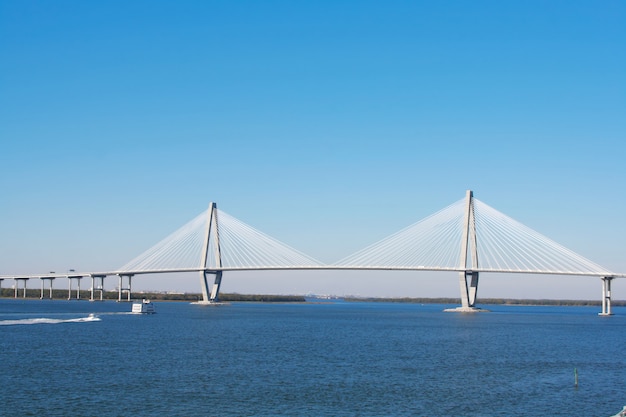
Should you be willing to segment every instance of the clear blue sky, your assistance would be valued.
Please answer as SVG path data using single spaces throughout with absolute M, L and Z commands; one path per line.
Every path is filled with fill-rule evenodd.
M 264 1 L 0 1 L 0 274 L 76 270 L 108 270 L 122 265 L 216 202 L 219 208 L 274 237 L 322 261 L 334 262 L 462 198 L 469 188 L 477 198 L 578 253 L 616 272 L 626 272 L 626 3 L 622 1 Z M 311 273 L 225 276 L 223 291 L 284 293 L 313 291 L 339 294 L 429 296 L 458 296 L 457 275 L 365 274 Z M 597 279 L 484 277 L 479 296 L 599 298 L 601 285 Z M 198 291 L 196 274 L 191 276 L 136 278 L 136 288 Z M 614 283 L 614 296 L 626 299 L 626 279 Z

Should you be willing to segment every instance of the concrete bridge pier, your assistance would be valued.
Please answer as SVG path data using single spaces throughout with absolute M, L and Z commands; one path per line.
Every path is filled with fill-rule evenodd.
M 40 299 L 44 299 L 44 284 L 47 279 L 49 282 L 49 299 L 53 299 L 53 281 L 56 277 L 40 277 L 41 283 L 41 290 Z
M 99 300 L 103 302 L 104 282 L 104 278 L 107 276 L 103 275 L 91 275 L 91 281 L 92 279 L 91 286 L 90 301 L 95 301 L 94 295 L 94 291 L 97 290 L 101 293 L 100 294 Z M 100 285 L 97 287 L 95 287 L 95 280 L 99 278 L 100 280 Z
M 476 301 L 478 288 L 479 277 L 479 273 L 476 271 L 471 271 L 470 273 L 471 278 L 469 290 L 469 303 L 471 307 L 474 307 Z
M 445 309 L 446 312 L 481 312 L 488 311 L 475 307 L 477 296 L 479 278 L 479 272 L 477 271 L 467 270 L 459 272 L 459 277 L 461 297 L 461 306 L 455 308 Z
M 23 298 L 26 298 L 26 296 L 27 282 L 29 278 L 14 278 L 15 283 L 15 287 L 14 298 L 16 298 L 18 297 L 18 293 L 19 283 L 21 280 L 23 283 Z
M 215 276 L 216 274 L 215 278 L 211 293 L 210 301 L 213 302 L 219 302 L 219 292 L 221 284 L 222 275 L 222 271 L 216 271 Z
M 609 316 L 613 314 L 611 310 L 611 282 L 613 279 L 613 277 L 602 277 L 602 312 L 597 314 L 601 316 Z
M 127 300 L 124 300 L 129 302 L 131 301 L 131 297 L 132 285 L 131 287 L 132 278 L 133 274 L 118 274 L 119 279 L 118 288 L 118 302 L 122 302 L 122 293 L 127 293 Z M 123 277 L 127 277 L 128 285 L 128 287 L 123 287 Z
M 221 285 L 223 271 L 201 271 L 201 280 L 203 299 L 199 304 L 204 304 L 219 303 L 219 292 Z M 214 275 L 215 275 L 214 284 L 209 292 L 209 284 L 207 275 Z
M 76 279 L 77 283 L 76 298 L 77 300 L 80 299 L 80 286 L 83 276 L 68 276 L 69 283 L 68 288 L 68 300 L 71 300 L 72 298 L 71 294 L 72 290 L 72 283 L 73 279 Z

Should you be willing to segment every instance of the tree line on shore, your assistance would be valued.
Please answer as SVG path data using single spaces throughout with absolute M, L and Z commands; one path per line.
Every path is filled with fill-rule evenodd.
M 305 296 L 289 295 L 245 294 L 235 294 L 221 293 L 219 297 L 220 301 L 282 302 L 302 302 L 306 301 Z M 185 301 L 194 302 L 202 300 L 202 294 L 198 293 L 181 293 L 159 292 L 131 292 L 132 299 L 149 299 L 155 301 Z M 52 292 L 52 299 L 68 299 L 68 289 L 54 289 Z M 26 298 L 31 299 L 35 298 L 37 299 L 41 298 L 41 289 L 26 289 Z M 103 291 L 103 300 L 118 300 L 119 294 L 117 291 Z M 3 288 L 0 292 L 0 297 L 7 298 L 15 298 L 15 290 L 10 288 Z M 91 296 L 91 290 L 81 290 L 79 294 L 81 300 L 89 300 Z M 50 293 L 49 289 L 45 289 L 43 293 L 43 299 L 50 299 Z M 18 298 L 24 298 L 24 289 L 18 289 Z M 77 290 L 71 290 L 71 298 L 76 299 Z M 100 300 L 100 292 L 96 291 L 93 298 Z M 125 292 L 122 296 L 122 300 L 127 300 L 127 295 Z
M 546 306 L 601 306 L 601 300 L 571 300 L 549 299 L 518 299 L 496 298 L 481 298 L 477 304 L 481 305 L 523 305 Z M 456 305 L 461 304 L 461 298 L 410 298 L 406 297 L 394 298 L 362 298 L 350 297 L 343 300 L 348 301 L 387 302 L 408 303 L 431 304 L 452 304 Z M 610 303 L 614 306 L 626 306 L 626 301 L 614 300 Z
M 601 306 L 601 300 L 565 300 L 543 299 L 518 299 L 496 298 L 479 298 L 479 305 L 525 305 L 548 306 Z M 247 294 L 227 293 L 221 293 L 219 297 L 220 301 L 231 302 L 307 302 L 306 296 L 296 295 Z M 351 302 L 384 302 L 430 304 L 451 304 L 456 305 L 461 304 L 460 298 L 412 298 L 408 297 L 386 298 L 362 297 L 344 297 L 342 301 Z M 197 293 L 147 292 L 135 292 L 131 294 L 134 300 L 144 298 L 156 301 L 183 301 L 194 302 L 202 300 L 202 294 Z M 57 289 L 52 292 L 52 299 L 68 299 L 68 290 Z M 41 298 L 41 289 L 26 289 L 26 299 Z M 12 299 L 15 295 L 15 291 L 11 288 L 3 288 L 0 292 L 0 297 Z M 117 291 L 104 291 L 103 300 L 117 300 L 119 295 Z M 80 290 L 80 299 L 88 300 L 92 294 L 89 290 Z M 612 306 L 626 306 L 626 301 L 618 300 L 612 300 Z M 43 299 L 49 299 L 50 292 L 46 288 Z M 18 293 L 18 298 L 23 298 L 24 290 L 20 289 Z M 76 298 L 76 291 L 72 290 L 71 295 L 72 300 Z M 100 299 L 100 293 L 96 292 L 93 298 Z M 126 300 L 124 293 L 121 297 Z

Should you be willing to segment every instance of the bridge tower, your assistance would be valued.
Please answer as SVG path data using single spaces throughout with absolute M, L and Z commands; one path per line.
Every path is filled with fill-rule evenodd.
M 602 278 L 602 312 L 597 314 L 601 316 L 609 316 L 613 315 L 611 308 L 611 282 L 615 277 L 607 276 Z
M 222 274 L 222 269 L 220 246 L 218 222 L 218 217 L 216 203 L 211 202 L 209 207 L 206 225 L 206 229 L 203 246 L 201 264 L 204 270 L 200 271 L 200 276 L 203 299 L 199 304 L 211 304 L 219 302 L 219 292 L 221 284 Z M 213 237 L 213 251 L 215 268 L 207 269 L 209 266 L 209 253 L 211 246 L 211 234 Z M 208 275 L 215 275 L 213 286 L 209 292 Z
M 479 278 L 478 267 L 478 256 L 476 240 L 476 231 L 474 207 L 473 194 L 472 190 L 466 190 L 466 199 L 462 239 L 461 243 L 460 266 L 459 278 L 462 306 L 453 311 L 469 312 L 478 311 L 480 310 L 474 307 L 477 295 Z

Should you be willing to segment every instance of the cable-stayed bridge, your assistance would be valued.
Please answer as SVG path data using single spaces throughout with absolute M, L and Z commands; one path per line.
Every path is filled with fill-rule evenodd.
M 473 197 L 473 192 L 468 190 L 465 198 L 386 238 L 332 264 L 325 264 L 273 238 L 218 209 L 212 202 L 207 210 L 149 249 L 115 271 L 64 274 L 70 281 L 87 276 L 92 278 L 92 300 L 95 279 L 100 279 L 100 290 L 105 276 L 119 276 L 119 292 L 126 291 L 130 300 L 131 278 L 136 275 L 160 273 L 199 272 L 204 304 L 218 303 L 220 286 L 224 272 L 250 270 L 380 270 L 445 271 L 458 272 L 462 305 L 458 311 L 476 311 L 475 307 L 480 273 L 517 273 L 600 277 L 602 281 L 602 315 L 611 315 L 611 280 L 626 275 L 612 272 L 534 231 Z M 41 278 L 43 295 L 43 280 L 49 279 L 51 290 L 53 273 L 35 276 L 0 276 L 24 281 L 30 278 Z M 123 278 L 127 278 L 128 287 L 123 289 Z M 209 277 L 214 281 L 210 287 Z

